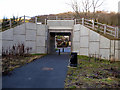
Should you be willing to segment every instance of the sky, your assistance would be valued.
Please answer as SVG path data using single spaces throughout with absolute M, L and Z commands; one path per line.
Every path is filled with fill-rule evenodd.
M 4 16 L 9 18 L 13 16 L 13 15 L 16 16 L 24 16 L 22 15 L 30 16 L 30 17 L 38 15 L 53 14 L 61 13 L 71 11 L 73 11 L 70 5 L 67 4 L 70 4 L 72 0 L 0 0 L 0 18 L 1 20 Z M 112 11 L 113 11 L 117 12 L 118 10 L 118 1 L 120 1 L 120 0 L 104 0 L 104 2 L 102 6 L 96 10 Z M 78 4 L 82 4 L 79 2 L 82 0 L 76 0 L 80 3 Z M 100 0 L 100 2 L 103 1 L 103 0 Z

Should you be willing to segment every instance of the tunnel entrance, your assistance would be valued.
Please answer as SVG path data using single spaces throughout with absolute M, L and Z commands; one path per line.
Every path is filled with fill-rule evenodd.
M 58 54 L 60 51 L 60 54 L 67 54 L 71 52 L 71 41 L 72 43 L 71 36 L 71 32 L 50 32 L 49 35 L 50 33 L 49 37 L 50 35 L 49 42 L 49 53 L 52 54 Z

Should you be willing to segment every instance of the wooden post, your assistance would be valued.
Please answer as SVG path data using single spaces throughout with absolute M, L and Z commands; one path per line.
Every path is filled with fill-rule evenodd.
M 76 26 L 76 19 L 74 19 L 75 24 Z
M 11 18 L 10 20 L 10 29 L 12 27 Z
M 106 28 L 107 30 L 106 24 L 104 24 L 104 34 L 106 34 Z
M 47 25 L 47 19 L 45 19 L 45 25 Z
M 94 18 L 92 21 L 92 27 L 94 30 Z
M 82 18 L 82 25 L 84 25 L 84 18 Z
M 35 22 L 37 25 L 37 17 L 35 17 Z
M 25 22 L 25 14 L 24 16 L 24 24 Z
M 117 28 L 116 27 L 114 28 L 115 32 L 115 36 L 113 37 L 117 37 Z

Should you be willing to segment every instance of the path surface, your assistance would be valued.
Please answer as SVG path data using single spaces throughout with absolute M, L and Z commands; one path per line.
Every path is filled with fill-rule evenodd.
M 2 80 L 3 84 L 3 88 L 64 88 L 64 81 L 66 77 L 67 71 L 67 67 L 69 60 L 69 56 L 68 54 L 66 55 L 49 55 L 45 56 L 40 59 L 33 61 L 33 62 L 19 68 L 16 68 L 12 73 L 12 75 L 8 76 L 3 76 Z

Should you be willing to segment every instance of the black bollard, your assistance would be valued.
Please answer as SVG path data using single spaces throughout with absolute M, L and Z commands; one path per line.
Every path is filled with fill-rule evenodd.
M 64 52 L 64 47 L 62 51 Z
M 60 48 L 58 53 L 59 53 L 60 56 Z
M 71 55 L 70 62 L 70 66 L 75 67 L 77 67 L 77 53 L 76 52 L 72 52 Z

